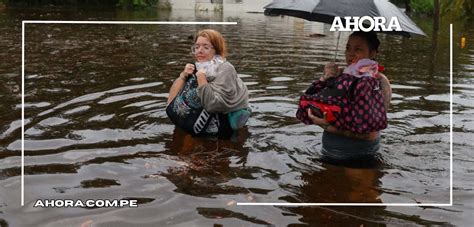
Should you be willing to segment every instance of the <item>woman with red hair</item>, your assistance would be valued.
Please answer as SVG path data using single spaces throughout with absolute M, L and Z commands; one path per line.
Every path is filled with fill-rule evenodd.
M 175 81 L 170 89 L 168 100 L 167 113 L 170 119 L 178 126 L 194 136 L 211 136 L 228 137 L 232 135 L 234 131 L 244 126 L 250 114 L 248 102 L 248 91 L 246 86 L 238 76 L 236 71 L 232 64 L 226 60 L 227 52 L 227 48 L 225 40 L 221 34 L 215 30 L 211 29 L 205 29 L 198 32 L 194 39 L 194 45 L 190 48 L 196 60 L 195 64 L 188 63 Z

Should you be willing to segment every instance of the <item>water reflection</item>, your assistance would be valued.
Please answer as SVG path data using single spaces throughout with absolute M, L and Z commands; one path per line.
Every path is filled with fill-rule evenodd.
M 161 173 L 178 188 L 174 191 L 195 196 L 213 197 L 213 195 L 251 193 L 248 189 L 239 186 L 225 185 L 232 179 L 249 174 L 245 169 L 245 165 L 249 151 L 244 146 L 246 140 L 250 135 L 246 128 L 238 131 L 238 135 L 234 135 L 230 140 L 224 140 L 213 138 L 205 138 L 193 137 L 180 129 L 176 128 L 173 133 L 173 139 L 166 144 L 167 151 L 164 153 L 175 156 L 184 163 L 182 166 L 169 168 L 166 172 Z
M 341 203 L 381 203 L 382 201 L 379 197 L 382 193 L 380 189 L 380 178 L 384 175 L 378 168 L 369 166 L 362 168 L 344 167 L 323 163 L 318 171 L 307 172 L 303 172 L 301 177 L 304 182 L 301 186 L 295 189 L 295 194 L 298 195 L 298 200 L 308 202 Z

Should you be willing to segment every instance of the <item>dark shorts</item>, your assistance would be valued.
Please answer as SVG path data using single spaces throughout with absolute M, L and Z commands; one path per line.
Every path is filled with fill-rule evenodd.
M 354 139 L 332 133 L 324 131 L 322 139 L 322 147 L 321 151 L 324 158 L 336 161 L 357 160 L 362 159 L 374 159 L 375 156 L 380 147 L 380 136 L 373 141 L 366 141 Z

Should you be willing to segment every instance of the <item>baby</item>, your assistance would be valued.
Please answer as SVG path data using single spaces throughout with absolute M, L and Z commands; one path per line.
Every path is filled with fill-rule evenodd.
M 361 59 L 358 61 L 348 66 L 343 72 L 344 74 L 348 74 L 359 78 L 362 77 L 372 77 L 377 78 L 380 70 L 380 72 L 384 70 L 383 66 L 381 66 L 375 61 L 365 58 L 366 59 Z
M 359 122 L 364 128 L 358 131 L 372 131 L 371 123 L 364 124 L 365 120 L 370 121 L 370 117 L 373 113 L 373 108 L 378 108 L 377 111 L 385 115 L 385 110 L 380 110 L 383 106 L 383 97 L 379 93 L 380 88 L 378 80 L 380 73 L 384 68 L 375 61 L 368 59 L 361 59 L 349 65 L 342 73 L 335 77 L 333 76 L 324 80 L 316 80 L 308 90 L 300 97 L 299 108 L 297 112 L 297 118 L 307 124 L 312 124 L 312 122 L 307 116 L 307 108 L 310 108 L 312 113 L 316 116 L 324 119 L 339 128 L 357 131 L 356 126 Z M 337 66 L 333 64 L 329 64 L 325 69 L 325 73 L 337 75 Z M 380 101 L 382 102 L 382 106 L 376 104 Z

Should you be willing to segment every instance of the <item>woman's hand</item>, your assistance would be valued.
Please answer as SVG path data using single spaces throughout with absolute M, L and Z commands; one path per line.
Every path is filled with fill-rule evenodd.
M 201 77 L 206 77 L 206 70 L 204 69 L 200 69 L 196 74 L 196 76 Z
M 340 69 L 336 63 L 332 62 L 328 63 L 327 63 L 324 68 L 324 75 L 319 79 L 322 81 L 328 80 L 329 78 L 336 77 L 340 74 L 342 69 Z
M 187 78 L 187 77 L 193 73 L 194 71 L 195 66 L 192 64 L 186 64 L 185 68 L 184 69 L 180 74 L 179 78 L 184 80 L 185 82 Z
M 186 64 L 185 68 L 184 69 L 176 80 L 174 80 L 173 84 L 170 89 L 168 97 L 167 104 L 171 103 L 171 102 L 177 95 L 184 86 L 187 79 L 189 75 L 191 75 L 194 71 L 194 67 L 196 67 L 192 64 Z
M 315 124 L 319 126 L 325 130 L 327 130 L 330 126 L 329 122 L 324 118 L 320 118 L 312 114 L 312 112 L 310 108 L 308 108 L 307 113 L 310 120 Z M 323 113 L 324 115 L 326 114 L 324 113 Z
M 206 74 L 206 70 L 204 69 L 200 69 L 196 74 L 198 85 L 198 87 L 200 87 L 208 83 L 207 81 Z
M 338 134 L 344 136 L 354 139 L 362 140 L 373 141 L 379 136 L 379 132 L 363 133 L 356 133 L 346 130 L 340 130 L 335 127 L 335 126 L 328 124 L 330 123 L 324 119 L 326 118 L 320 118 L 316 116 L 313 115 L 311 109 L 308 108 L 308 116 L 314 124 L 318 125 L 326 131 L 332 133 Z

